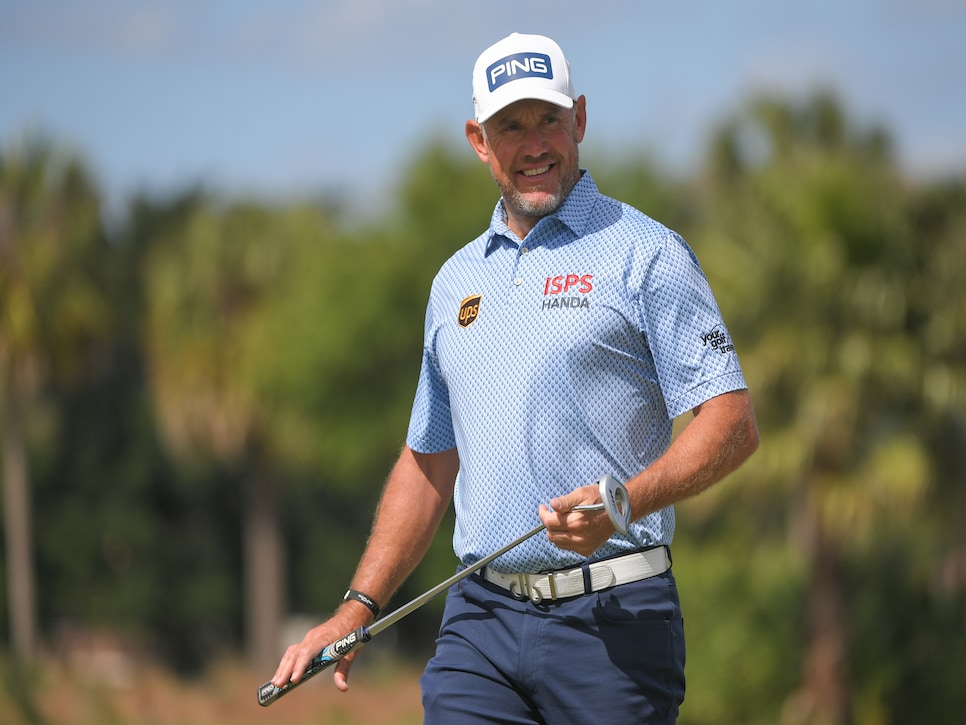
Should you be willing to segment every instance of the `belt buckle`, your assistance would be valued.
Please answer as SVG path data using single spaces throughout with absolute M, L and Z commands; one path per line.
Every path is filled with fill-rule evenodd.
M 509 582 L 508 589 L 514 598 L 523 601 L 521 600 L 527 599 L 527 591 L 529 587 L 526 574 L 519 573 L 516 574 L 514 579 Z
M 537 582 L 541 575 L 534 575 L 532 583 L 530 580 L 530 576 L 526 574 L 527 578 L 529 600 L 535 604 L 540 604 L 545 598 L 543 594 L 537 586 Z M 550 588 L 552 593 L 554 587 L 551 579 L 548 575 L 548 581 L 551 581 Z
M 556 584 L 556 574 L 552 572 L 547 575 L 549 591 L 549 595 L 551 600 L 555 600 L 558 598 Z
M 513 597 L 521 601 L 528 599 L 535 604 L 541 603 L 545 598 L 543 594 L 537 586 L 535 582 L 531 583 L 529 574 L 520 573 L 515 575 L 515 579 L 510 581 L 508 588 Z M 556 590 L 552 575 L 548 575 L 548 579 L 551 599 L 556 599 Z

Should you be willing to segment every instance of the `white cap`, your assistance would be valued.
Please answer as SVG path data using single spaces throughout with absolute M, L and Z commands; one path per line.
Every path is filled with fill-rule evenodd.
M 483 123 L 500 110 L 517 101 L 527 99 L 543 100 L 569 109 L 573 107 L 576 96 L 570 74 L 570 67 L 559 46 L 551 39 L 544 36 L 513 33 L 486 49 L 477 59 L 473 74 L 473 99 L 476 121 Z

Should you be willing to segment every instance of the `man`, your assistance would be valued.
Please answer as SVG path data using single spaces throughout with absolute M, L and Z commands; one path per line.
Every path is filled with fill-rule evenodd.
M 272 681 L 277 687 L 296 680 L 323 646 L 370 621 L 422 558 L 451 500 L 457 513 L 453 547 L 465 567 L 533 528 L 538 517 L 547 527 L 546 537 L 533 537 L 449 590 L 435 655 L 421 679 L 426 723 L 674 723 L 684 695 L 684 631 L 668 548 L 675 528 L 672 504 L 702 491 L 739 466 L 758 447 L 758 431 L 741 369 L 718 308 L 694 254 L 679 236 L 638 211 L 600 194 L 589 174 L 579 168 L 578 148 L 586 129 L 586 100 L 574 92 L 568 64 L 556 42 L 541 36 L 513 34 L 484 51 L 475 65 L 473 80 L 475 119 L 466 123 L 466 138 L 502 191 L 488 230 L 449 259 L 434 280 L 426 316 L 423 362 L 406 444 L 385 486 L 371 535 L 346 599 L 333 616 L 287 650 Z M 605 473 L 627 483 L 633 520 L 626 535 L 617 534 L 606 512 L 573 511 L 576 506 L 601 501 L 596 480 Z M 352 654 L 335 667 L 335 687 L 345 691 Z M 672 443 L 672 419 L 689 411 L 694 417 Z

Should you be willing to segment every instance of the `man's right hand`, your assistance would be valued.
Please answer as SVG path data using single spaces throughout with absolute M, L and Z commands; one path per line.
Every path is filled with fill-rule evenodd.
M 327 645 L 353 632 L 361 626 L 371 624 L 373 618 L 371 612 L 358 602 L 350 601 L 344 603 L 330 619 L 308 631 L 300 643 L 291 645 L 286 650 L 271 681 L 277 687 L 281 688 L 289 682 L 298 682 L 304 674 L 310 663 Z M 343 692 L 348 691 L 348 674 L 357 652 L 352 652 L 336 662 L 333 679 L 336 688 Z

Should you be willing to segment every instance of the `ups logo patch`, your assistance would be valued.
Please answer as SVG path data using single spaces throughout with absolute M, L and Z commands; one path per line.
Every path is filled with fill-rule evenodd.
M 466 328 L 478 318 L 481 299 L 480 293 L 466 297 L 461 303 L 458 315 L 458 323 L 461 327 Z

